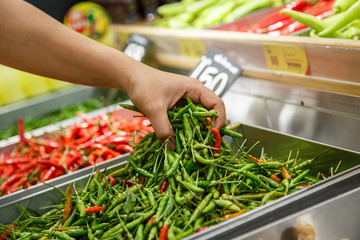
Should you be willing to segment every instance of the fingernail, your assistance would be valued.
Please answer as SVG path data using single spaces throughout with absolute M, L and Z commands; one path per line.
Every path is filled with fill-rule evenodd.
M 175 151 L 175 147 L 176 149 L 175 144 L 175 143 L 172 138 L 171 140 L 170 138 L 170 140 L 167 145 L 167 148 L 170 150 Z

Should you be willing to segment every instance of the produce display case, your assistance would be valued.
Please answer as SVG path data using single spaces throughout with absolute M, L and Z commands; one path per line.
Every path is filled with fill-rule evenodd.
M 335 175 L 318 183 L 189 237 L 187 239 L 275 239 L 294 232 L 294 227 L 300 220 L 311 223 L 319 237 L 327 239 L 334 236 L 354 240 L 359 234 L 356 224 L 360 220 L 360 215 L 356 203 L 359 198 L 360 176 L 360 90 L 359 71 L 360 59 L 360 42 L 355 40 L 316 38 L 297 36 L 274 36 L 223 31 L 223 25 L 215 29 L 197 30 L 180 30 L 159 28 L 152 26 L 115 24 L 116 47 L 122 50 L 130 34 L 137 34 L 147 37 L 153 44 L 149 57 L 159 68 L 187 75 L 199 63 L 201 56 L 211 49 L 221 52 L 243 69 L 242 75 L 237 79 L 223 97 L 227 110 L 227 118 L 230 123 L 244 123 L 236 130 L 243 134 L 247 147 L 259 142 L 253 150 L 253 155 L 259 155 L 263 149 L 270 156 L 283 158 L 288 156 L 290 150 L 299 152 L 300 159 L 308 159 L 328 151 L 314 162 L 311 173 L 321 172 L 328 173 L 330 169 L 339 168 Z M 0 223 L 9 224 L 19 216 L 16 204 L 41 212 L 41 208 L 59 201 L 62 197 L 54 188 L 64 191 L 69 183 L 76 182 L 77 187 L 84 186 L 93 170 L 100 169 L 109 173 L 119 168 L 127 162 L 127 154 L 99 164 L 94 168 L 88 167 L 21 191 L 0 198 L 0 216 L 7 216 L 7 219 L 0 217 Z M 10 106 L 6 108 L 0 108 L 0 123 L 12 121 L 26 113 L 40 112 L 60 102 L 72 100 L 79 101 L 79 97 L 87 97 L 97 91 L 104 91 L 107 95 L 109 90 L 80 87 L 69 92 Z M 72 124 L 79 118 L 75 118 L 32 131 L 29 135 L 42 136 Z M 18 136 L 0 142 L 0 149 L 8 151 L 19 141 Z M 258 12 L 239 21 L 244 25 L 259 19 L 264 12 L 271 13 L 273 9 Z M 104 112 L 125 111 L 117 106 L 111 106 L 91 113 L 90 116 L 96 116 Z M 281 58 L 284 62 L 278 66 L 270 61 L 268 51 L 273 51 L 273 57 Z M 352 225 L 342 226 L 338 221 L 340 215 L 351 220 Z M 300 70 L 285 67 L 292 60 L 302 65 Z M 341 229 L 335 233 L 325 230 L 330 225 Z M 292 54 L 290 60 L 283 55 Z M 231 139 L 226 139 L 235 147 Z M 130 117 L 131 113 L 124 114 Z M 348 204 L 349 208 L 343 208 Z
M 318 183 L 265 205 L 235 218 L 215 226 L 192 237 L 194 238 L 214 239 L 226 235 L 231 236 L 230 232 L 239 236 L 259 226 L 253 223 L 258 222 L 264 224 L 270 221 L 269 215 L 283 214 L 284 208 L 287 209 L 287 213 L 309 207 L 319 202 L 340 194 L 359 185 L 359 170 L 360 156 L 358 153 L 306 140 L 264 129 L 246 125 L 243 125 L 237 130 L 243 134 L 248 146 L 259 140 L 261 141 L 254 149 L 255 156 L 263 148 L 272 156 L 286 158 L 290 149 L 299 150 L 299 158 L 306 160 L 307 157 L 313 157 L 322 153 L 328 148 L 328 152 L 317 159 L 314 163 L 313 172 L 321 171 L 328 172 L 331 167 L 335 168 L 339 165 L 338 170 L 335 175 Z M 40 208 L 58 201 L 63 197 L 54 188 L 64 191 L 67 185 L 71 182 L 76 182 L 76 186 L 80 187 L 85 185 L 89 176 L 90 168 L 87 171 L 69 178 L 65 177 L 61 179 L 54 180 L 48 184 L 41 186 L 41 191 L 25 192 L 31 189 L 24 191 L 12 199 L 0 198 L 0 216 L 9 216 L 5 219 L 1 219 L 1 223 L 10 224 L 19 214 L 15 204 L 19 204 L 33 210 L 37 210 L 41 212 Z M 115 170 L 121 165 L 126 163 L 126 158 L 124 157 L 115 162 L 111 162 L 111 165 L 107 166 L 107 171 L 111 172 Z M 339 164 L 340 158 L 343 161 Z

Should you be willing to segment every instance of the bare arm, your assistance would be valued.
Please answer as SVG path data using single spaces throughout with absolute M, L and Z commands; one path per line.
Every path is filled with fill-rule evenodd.
M 0 63 L 12 67 L 39 75 L 74 83 L 98 87 L 115 88 L 125 90 L 134 104 L 148 116 L 158 137 L 163 140 L 174 134 L 167 117 L 167 110 L 174 106 L 182 98 L 189 97 L 192 101 L 200 103 L 209 109 L 215 109 L 220 115 L 215 122 L 215 127 L 219 129 L 225 122 L 226 118 L 224 105 L 221 99 L 195 79 L 180 75 L 163 72 L 136 61 L 117 50 L 99 43 L 70 29 L 53 19 L 43 12 L 22 0 L 0 0 Z

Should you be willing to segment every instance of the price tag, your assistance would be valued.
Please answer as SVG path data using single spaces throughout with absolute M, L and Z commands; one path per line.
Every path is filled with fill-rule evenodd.
M 229 89 L 234 80 L 240 76 L 242 69 L 238 66 L 232 62 L 225 56 L 221 53 L 217 52 L 213 50 L 209 50 L 206 54 L 202 56 L 200 62 L 190 75 L 190 77 L 196 78 L 207 87 L 213 91 L 220 97 Z
M 264 44 L 263 49 L 268 69 L 273 70 L 286 72 L 304 75 L 309 74 L 309 67 L 307 59 L 306 51 L 303 47 L 287 45 Z
M 182 55 L 188 57 L 198 58 L 205 54 L 206 52 L 206 48 L 204 42 L 200 39 L 194 39 L 182 38 L 178 38 L 180 49 Z
M 133 58 L 138 61 L 142 62 L 144 59 L 151 45 L 151 42 L 145 37 L 137 34 L 133 34 L 127 39 L 127 44 L 123 51 L 125 54 Z

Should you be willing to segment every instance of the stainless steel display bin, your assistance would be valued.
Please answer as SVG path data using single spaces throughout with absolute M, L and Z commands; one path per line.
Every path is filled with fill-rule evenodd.
M 333 176 L 326 179 L 318 183 L 265 205 L 222 223 L 190 237 L 188 239 L 218 239 L 222 238 L 227 239 L 240 236 L 281 218 L 288 216 L 293 213 L 310 207 L 318 203 L 353 189 L 360 185 L 360 157 L 359 153 L 317 143 L 272 131 L 247 125 L 242 125 L 238 130 L 243 134 L 246 141 L 246 146 L 252 147 L 255 142 L 260 141 L 253 149 L 252 154 L 256 156 L 260 153 L 262 149 L 271 156 L 275 158 L 287 158 L 291 149 L 294 153 L 299 150 L 298 159 L 305 160 L 312 158 L 322 153 L 328 149 L 328 151 L 315 160 L 311 171 L 313 175 L 319 171 L 327 174 L 330 168 L 338 166 L 340 160 L 342 161 L 338 168 L 338 172 Z M 19 198 L 4 202 L 1 198 L 0 201 L 0 209 L 1 223 L 10 223 L 19 216 L 19 212 L 16 208 L 16 204 L 27 206 L 31 209 L 36 210 L 59 201 L 62 196 L 52 187 L 47 185 L 43 187 L 41 192 L 30 194 L 23 193 Z M 78 187 L 84 186 L 88 179 L 88 172 L 62 180 L 54 180 L 53 186 L 63 191 L 70 182 L 75 182 Z M 107 171 L 113 171 L 126 162 L 126 159 L 121 159 L 118 165 L 109 166 Z M 226 139 L 229 141 L 235 146 L 234 142 L 230 139 Z
M 239 237 L 235 237 L 236 240 L 271 240 L 276 239 L 297 240 L 300 234 L 309 233 L 315 238 L 308 238 L 313 240 L 317 239 L 352 240 L 359 239 L 360 233 L 359 223 L 360 221 L 360 209 L 358 205 L 360 198 L 360 187 L 357 188 L 344 193 L 308 208 L 288 216 L 252 231 Z

